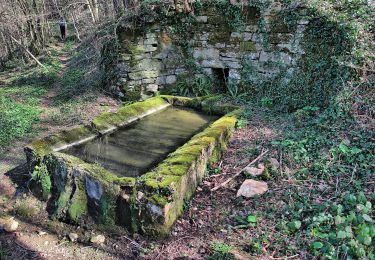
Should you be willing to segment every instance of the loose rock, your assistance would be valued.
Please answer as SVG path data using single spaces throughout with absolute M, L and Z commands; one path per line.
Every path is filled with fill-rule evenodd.
M 73 242 L 76 242 L 78 239 L 78 235 L 75 233 L 71 233 L 68 235 L 69 239 Z
M 277 159 L 273 158 L 270 158 L 269 161 L 272 167 L 277 168 L 275 169 L 279 168 L 280 164 Z
M 237 193 L 237 197 L 243 196 L 244 197 L 249 198 L 253 197 L 257 195 L 261 195 L 265 193 L 268 189 L 268 186 L 266 182 L 252 180 L 250 179 L 244 181 Z
M 9 233 L 14 232 L 18 229 L 19 223 L 12 218 L 9 219 L 5 221 L 4 220 L 3 226 L 4 230 Z
M 246 167 L 244 170 L 244 172 L 254 177 L 255 177 L 259 176 L 263 174 L 265 168 L 263 164 L 259 164 L 258 167 L 259 168 L 253 167 Z
M 91 237 L 90 242 L 94 244 L 100 245 L 104 243 L 105 241 L 105 237 L 102 235 L 99 235 Z

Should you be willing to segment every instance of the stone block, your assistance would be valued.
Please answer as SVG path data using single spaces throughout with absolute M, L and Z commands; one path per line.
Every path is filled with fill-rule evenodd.
M 158 43 L 156 38 L 147 38 L 149 39 L 145 39 L 144 42 L 145 45 L 152 45 L 156 44 L 157 46 Z
M 220 55 L 221 57 L 236 58 L 240 55 L 239 54 L 235 52 L 221 52 Z
M 226 68 L 233 69 L 238 69 L 242 68 L 242 66 L 239 62 L 225 61 L 224 63 Z
M 166 84 L 174 84 L 177 80 L 177 79 L 176 75 L 168 75 L 166 78 Z
M 144 46 L 144 50 L 147 54 L 147 52 L 153 52 L 157 50 L 157 47 L 155 47 L 152 45 L 146 45 Z
M 197 16 L 196 18 L 197 22 L 203 23 L 207 23 L 208 19 L 208 17 L 206 16 Z
M 232 32 L 230 36 L 232 38 L 242 38 L 243 37 L 242 33 L 238 32 Z
M 220 57 L 220 60 L 224 62 L 236 62 L 239 60 L 237 58 L 227 57 Z
M 132 71 L 131 70 L 130 66 L 126 63 L 118 63 L 117 66 L 116 65 L 118 71 L 122 74 L 126 72 Z
M 253 33 L 245 32 L 242 34 L 243 38 L 244 41 L 248 41 L 252 40 Z
M 258 26 L 256 25 L 247 25 L 244 30 L 246 32 L 256 32 L 258 30 Z
M 237 71 L 239 70 L 234 69 L 230 69 L 229 71 L 228 78 L 234 80 L 240 80 L 241 78 L 241 76 L 239 72 Z
M 138 55 L 134 55 L 132 56 L 132 60 L 136 61 L 141 60 L 147 57 L 145 54 L 136 54 Z
M 161 68 L 161 62 L 155 59 L 143 59 L 134 64 L 134 65 L 132 68 L 132 72 L 141 71 L 151 71 L 160 70 Z
M 147 79 L 143 79 L 142 81 L 142 84 L 150 84 L 155 83 L 156 79 L 157 78 L 151 78 Z
M 241 42 L 240 45 L 240 51 L 245 52 L 251 52 L 256 50 L 256 46 L 254 42 L 250 41 L 246 42 Z
M 154 93 L 158 91 L 158 85 L 156 84 L 150 84 L 146 86 L 146 91 L 150 92 L 154 92 Z
M 152 38 L 156 38 L 156 36 L 157 38 L 156 33 L 146 33 L 146 38 L 149 38 L 147 39 Z
M 210 68 L 203 68 L 204 73 L 207 75 L 212 75 L 212 69 Z
M 161 85 L 165 85 L 166 83 L 166 76 L 159 76 L 161 77 L 157 77 L 155 83 Z
M 303 20 L 300 20 L 296 23 L 299 25 L 308 25 L 309 23 L 309 21 L 307 20 L 301 19 Z
M 123 61 L 127 61 L 131 60 L 131 55 L 127 54 L 122 54 L 121 57 L 122 62 Z
M 204 33 L 200 35 L 199 40 L 202 41 L 207 41 L 208 40 L 209 34 L 208 33 Z
M 224 43 L 216 43 L 214 46 L 215 48 L 222 49 L 226 47 L 226 44 Z
M 244 58 L 250 60 L 255 60 L 259 59 L 260 53 L 258 52 L 253 52 L 251 53 L 247 53 L 243 55 Z
M 129 78 L 133 80 L 138 80 L 150 78 L 154 78 L 158 76 L 158 72 L 156 71 L 138 71 L 140 72 L 135 72 L 129 73 Z
M 138 86 L 142 84 L 142 80 L 132 80 L 128 82 L 128 88 L 135 87 L 133 86 Z
M 193 57 L 196 59 L 218 59 L 220 55 L 220 54 L 219 50 L 212 48 L 195 48 L 193 52 Z
M 187 70 L 183 68 L 178 68 L 175 70 L 175 74 L 177 75 L 182 74 L 187 72 Z
M 218 68 L 224 68 L 225 66 L 223 64 L 220 60 L 204 60 L 201 62 L 201 66 L 203 67 Z

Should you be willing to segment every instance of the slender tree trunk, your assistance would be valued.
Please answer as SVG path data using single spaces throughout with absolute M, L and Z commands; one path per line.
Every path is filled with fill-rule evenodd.
M 75 27 L 76 34 L 78 41 L 81 41 L 80 34 L 78 29 L 76 25 L 76 18 L 74 10 L 72 10 L 72 14 L 71 15 L 73 23 L 74 29 Z
M 115 11 L 116 16 L 117 16 L 121 13 L 119 1 L 117 0 L 113 0 L 114 11 Z
M 93 23 L 97 22 L 96 21 L 95 16 L 93 12 L 93 8 L 91 2 L 88 0 L 86 2 L 88 6 L 92 20 Z
M 108 2 L 109 1 L 106 0 L 102 1 L 103 10 L 104 12 L 104 16 L 107 17 L 109 16 L 109 9 Z
M 98 23 L 99 19 L 99 9 L 98 0 L 91 0 L 92 5 L 93 13 L 95 17 L 95 19 Z
M 123 0 L 124 11 L 125 10 L 126 10 L 130 8 L 130 5 L 129 0 Z

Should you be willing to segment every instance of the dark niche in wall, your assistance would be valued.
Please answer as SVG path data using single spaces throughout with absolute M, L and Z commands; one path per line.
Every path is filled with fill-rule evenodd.
M 227 85 L 229 73 L 229 69 L 227 68 L 212 68 L 212 72 L 214 84 L 214 87 L 215 91 L 220 92 L 225 92 L 227 89 Z
M 256 24 L 260 18 L 261 16 L 261 12 L 259 8 L 254 6 L 244 6 L 241 13 L 243 18 L 245 22 L 252 24 Z

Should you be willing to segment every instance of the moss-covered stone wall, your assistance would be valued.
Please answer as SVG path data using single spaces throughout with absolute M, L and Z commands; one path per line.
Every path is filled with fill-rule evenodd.
M 237 26 L 232 24 L 217 6 L 213 5 L 197 11 L 184 22 L 172 28 L 157 20 L 146 24 L 145 32 L 135 32 L 131 35 L 128 30 L 119 33 L 120 53 L 115 75 L 116 79 L 111 86 L 111 90 L 121 97 L 128 99 L 138 99 L 152 95 L 166 87 L 178 84 L 179 80 L 185 77 L 206 76 L 216 80 L 237 83 L 244 77 L 253 77 L 255 81 L 277 76 L 281 70 L 287 71 L 287 77 L 292 77 L 296 70 L 296 62 L 303 53 L 300 45 L 307 23 L 302 17 L 294 26 L 289 26 L 282 15 L 284 10 L 282 4 L 277 1 L 270 1 L 262 7 L 246 4 L 241 7 L 241 14 L 242 24 Z M 182 35 L 183 27 L 189 27 L 189 34 Z M 163 16 L 160 20 L 173 18 Z

